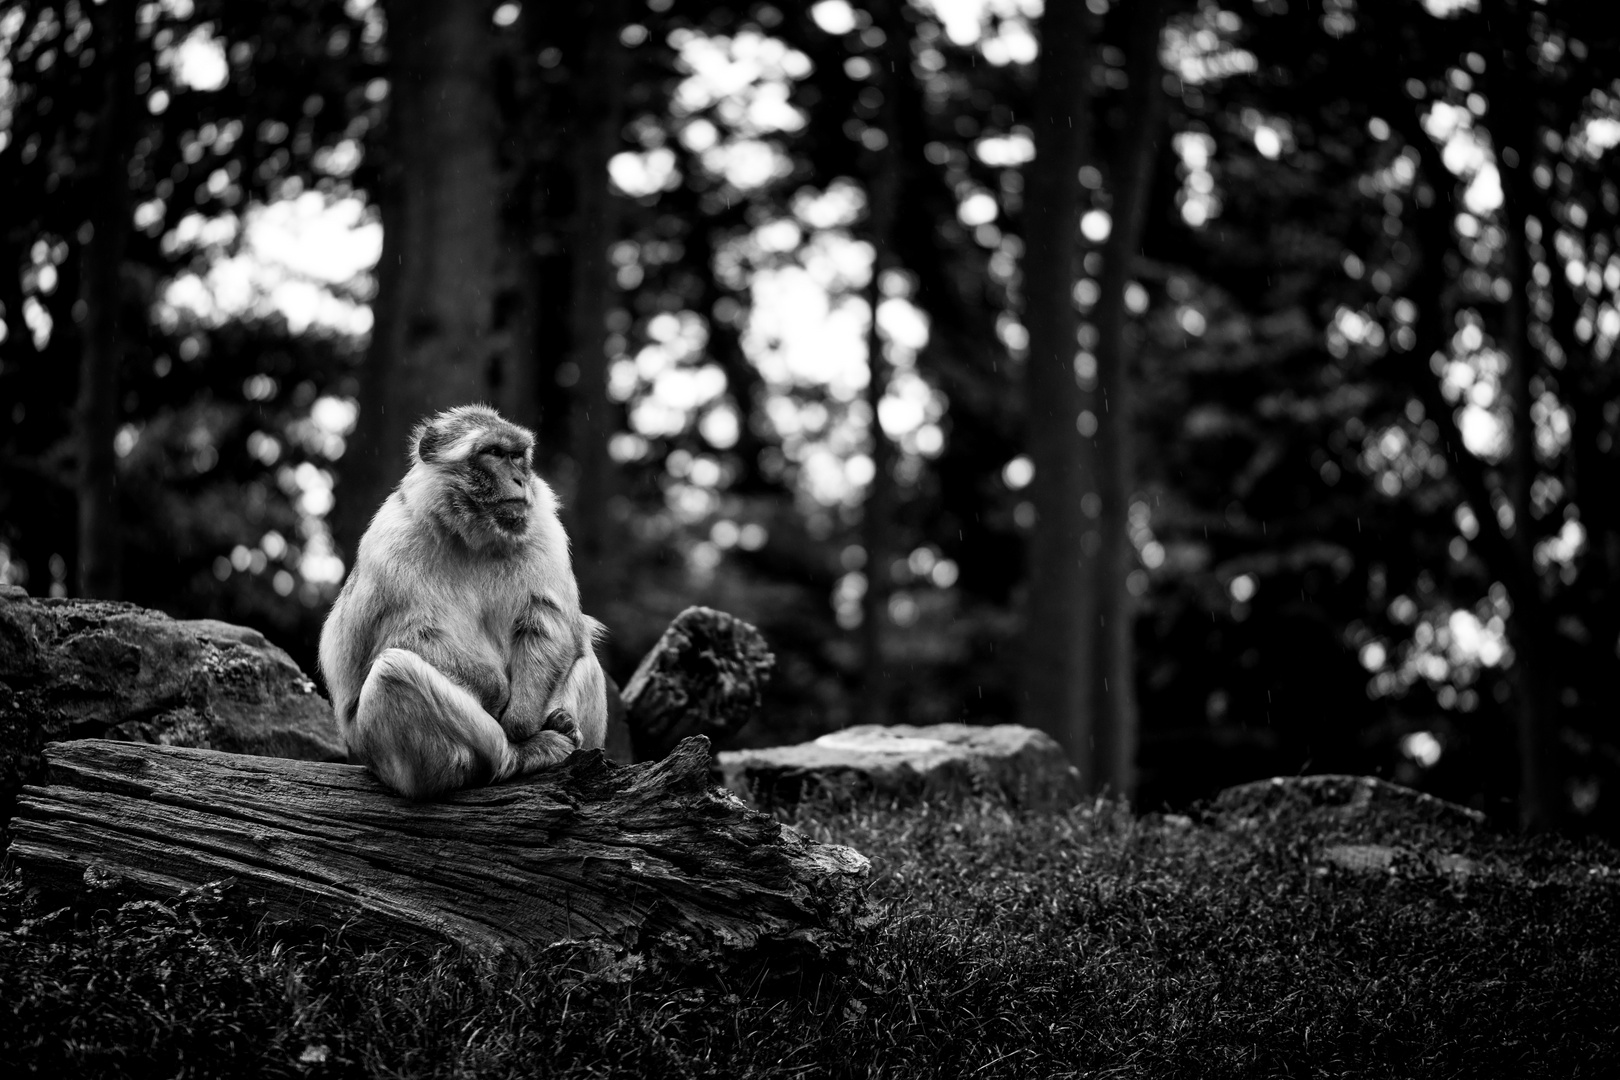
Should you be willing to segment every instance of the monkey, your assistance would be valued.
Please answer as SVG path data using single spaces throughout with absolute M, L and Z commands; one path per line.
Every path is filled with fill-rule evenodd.
M 603 747 L 607 723 L 606 678 L 595 652 L 602 625 L 583 613 L 555 493 L 532 469 L 534 435 L 487 406 L 467 404 L 423 419 L 410 437 L 410 469 L 375 514 L 361 540 L 351 571 L 322 627 L 318 658 L 352 762 L 365 764 L 388 787 L 413 801 L 531 774 L 581 749 Z

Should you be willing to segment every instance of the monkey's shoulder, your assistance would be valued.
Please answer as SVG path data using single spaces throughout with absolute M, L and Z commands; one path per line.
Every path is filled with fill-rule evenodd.
M 409 590 L 440 579 L 463 577 L 489 560 L 469 550 L 428 515 L 419 512 L 408 503 L 402 489 L 396 489 L 379 510 L 359 545 L 353 574 L 363 581 Z
M 583 619 L 576 601 L 571 602 L 569 597 L 552 590 L 529 592 L 522 603 L 514 623 L 515 634 L 554 637 L 570 637 L 569 630 Z

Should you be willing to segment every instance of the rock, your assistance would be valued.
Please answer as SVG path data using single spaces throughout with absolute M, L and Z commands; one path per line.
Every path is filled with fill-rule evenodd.
M 1336 844 L 1324 848 L 1321 854 L 1324 860 L 1345 869 L 1363 872 L 1378 872 L 1390 870 L 1400 853 L 1398 849 L 1384 845 L 1368 844 Z
M 799 745 L 719 753 L 717 762 L 725 785 L 763 806 L 789 805 L 815 791 L 846 798 L 870 794 L 907 799 L 930 795 L 998 794 L 1022 805 L 1051 806 L 1072 800 L 1079 792 L 1078 775 L 1054 739 L 1040 731 L 1014 724 L 984 726 L 951 723 L 921 727 L 872 725 L 851 727 Z
M 289 656 L 254 630 L 213 620 L 181 620 L 130 604 L 64 599 L 32 599 L 8 593 L 0 598 L 0 822 L 10 818 L 17 789 L 38 768 L 40 748 L 48 741 L 77 738 L 105 738 L 307 760 L 342 761 L 347 757 L 329 705 Z
M 1440 829 L 1467 830 L 1484 827 L 1483 813 L 1375 777 L 1325 774 L 1274 778 L 1224 789 L 1207 805 L 1210 815 L 1225 826 L 1242 825 L 1246 820 L 1307 819 L 1353 824 L 1356 831 L 1369 835 L 1418 826 Z
M 1435 875 L 1455 885 L 1466 885 L 1476 874 L 1491 872 L 1480 861 L 1458 853 L 1418 847 L 1400 847 L 1383 844 L 1329 844 L 1319 850 L 1318 857 L 1323 864 L 1362 874 L 1376 874 Z
M 1478 861 L 1456 853 L 1437 853 L 1431 861 L 1436 871 L 1450 878 L 1457 883 L 1466 883 L 1470 878 L 1483 869 L 1483 864 Z
M 1489 831 L 1482 813 L 1375 777 L 1328 774 L 1272 778 L 1223 790 L 1205 808 L 1206 820 L 1230 830 L 1254 834 L 1285 833 L 1296 843 L 1301 842 L 1323 874 L 1334 868 L 1358 874 L 1433 874 L 1461 886 L 1482 869 L 1480 863 L 1460 851 L 1476 848 Z

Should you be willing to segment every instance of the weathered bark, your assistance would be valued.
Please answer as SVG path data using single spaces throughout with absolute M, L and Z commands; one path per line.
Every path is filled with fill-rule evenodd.
M 500 186 L 497 176 L 489 14 L 485 5 L 474 0 L 391 0 L 386 4 L 391 68 L 383 206 L 384 241 L 379 264 L 374 326 L 362 374 L 358 422 L 345 459 L 335 522 L 339 542 L 352 552 L 371 514 L 405 471 L 407 434 L 424 415 L 454 405 L 493 399 L 492 332 L 498 281 Z
M 84 305 L 77 414 L 79 461 L 76 592 L 84 598 L 117 599 L 121 593 L 122 546 L 117 501 L 117 459 L 114 447 L 120 412 L 122 272 L 131 224 L 129 165 L 135 125 L 135 4 L 109 4 L 94 13 L 96 51 L 103 67 L 102 103 L 95 120 L 85 193 L 91 234 L 82 251 L 81 296 Z
M 636 761 L 658 760 L 687 738 L 698 734 L 721 744 L 760 712 L 763 689 L 775 660 L 756 627 L 725 613 L 702 607 L 689 607 L 676 617 L 652 650 L 645 656 L 622 693 L 625 716 Z
M 1127 316 L 1125 297 L 1140 247 L 1164 111 L 1159 52 L 1163 0 L 1140 0 L 1130 12 L 1127 64 L 1128 85 L 1124 113 L 1127 130 L 1123 131 L 1107 177 L 1112 197 L 1112 227 L 1104 248 L 1096 310 L 1098 425 L 1099 556 L 1091 565 L 1099 608 L 1100 680 L 1093 688 L 1098 729 L 1097 787 L 1129 799 L 1135 792 L 1138 728 L 1134 642 L 1135 604 L 1127 582 L 1136 565 L 1136 551 L 1129 535 L 1129 506 L 1135 483 L 1134 383 L 1126 338 Z
M 584 609 L 600 613 L 622 590 L 622 577 L 616 556 L 622 523 L 614 523 L 611 510 L 619 488 L 617 471 L 607 448 L 614 429 L 614 406 L 609 397 L 606 318 L 614 287 L 607 249 L 618 237 L 622 207 L 608 183 L 608 163 L 620 148 L 625 76 L 625 52 L 618 35 L 629 18 L 624 0 L 595 0 L 587 18 L 587 54 L 581 66 L 585 80 L 579 91 L 580 116 L 575 153 L 575 218 L 572 239 L 571 359 L 577 374 L 569 414 L 570 446 L 578 477 L 568 506 L 576 568 Z
M 159 897 L 221 879 L 235 879 L 233 893 L 273 919 L 344 928 L 345 935 L 369 943 L 449 943 L 481 958 L 524 957 L 563 940 L 599 940 L 643 950 L 667 943 L 685 952 L 837 948 L 863 905 L 867 860 L 851 849 L 814 843 L 709 784 L 710 753 L 706 741 L 692 738 L 661 763 L 616 767 L 598 751 L 578 752 L 556 768 L 524 782 L 465 791 L 433 804 L 411 804 L 388 793 L 362 768 L 92 740 L 53 744 L 47 750 L 50 785 L 25 789 L 9 852 L 29 883 L 69 892 L 91 885 Z
M 1084 496 L 1095 491 L 1097 450 L 1092 438 L 1080 434 L 1077 423 L 1093 402 L 1078 384 L 1074 369 L 1078 320 L 1072 293 L 1075 282 L 1080 201 L 1078 171 L 1083 162 L 1090 116 L 1089 87 L 1090 28 L 1086 8 L 1080 3 L 1053 3 L 1046 8 L 1040 24 L 1041 50 L 1031 119 L 1035 156 L 1027 171 L 1024 223 L 1025 322 L 1030 337 L 1026 374 L 1026 447 L 1035 470 L 1029 493 L 1038 519 L 1029 541 L 1023 675 L 1023 723 L 1052 733 L 1081 771 L 1083 784 L 1096 785 L 1095 736 L 1091 689 L 1097 680 L 1098 605 L 1083 568 L 1097 553 L 1097 537 L 1081 507 Z

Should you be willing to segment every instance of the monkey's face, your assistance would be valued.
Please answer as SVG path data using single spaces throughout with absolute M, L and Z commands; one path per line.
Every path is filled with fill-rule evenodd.
M 433 514 L 474 549 L 511 544 L 525 537 L 535 505 L 538 484 L 531 470 L 533 436 L 528 430 L 507 421 L 493 410 L 482 406 L 464 406 L 434 416 L 417 428 L 415 449 L 418 466 L 412 472 L 439 494 L 427 498 Z
M 468 474 L 469 494 L 496 531 L 515 538 L 522 535 L 527 526 L 533 496 L 527 447 L 517 448 L 507 443 L 498 443 L 479 449 L 470 460 Z

